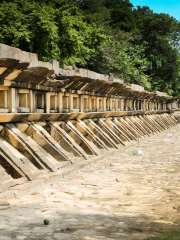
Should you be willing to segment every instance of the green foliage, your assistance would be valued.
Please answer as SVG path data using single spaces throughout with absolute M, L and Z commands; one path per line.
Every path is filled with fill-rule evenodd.
M 99 53 L 97 56 L 90 58 L 87 64 L 88 69 L 102 73 L 109 74 L 109 72 L 113 73 L 116 78 L 125 79 L 126 82 L 139 84 L 143 86 L 148 90 L 151 90 L 150 80 L 149 76 L 148 76 L 143 72 L 149 67 L 150 63 L 145 58 L 141 59 L 141 55 L 144 50 L 142 46 L 130 44 L 129 40 L 133 41 L 139 37 L 132 33 L 128 33 L 121 31 L 113 30 L 109 29 L 108 32 L 112 37 L 98 48 Z
M 78 4 L 84 15 L 84 20 L 90 23 L 96 23 L 96 25 L 101 26 L 106 24 L 110 19 L 110 9 L 109 9 L 105 6 L 106 0 L 85 0 L 81 1 L 82 0 L 78 1 Z
M 106 8 L 106 12 L 109 11 L 110 17 L 108 24 L 106 27 L 106 35 L 111 37 L 112 41 L 113 42 L 104 44 L 99 47 L 99 55 L 91 58 L 87 65 L 87 68 L 96 69 L 100 72 L 108 72 L 105 70 L 108 70 L 116 76 L 123 78 L 127 82 L 140 84 L 145 87 L 146 90 L 157 91 L 163 91 L 168 93 L 168 95 L 180 95 L 180 86 L 179 82 L 180 78 L 179 71 L 179 53 L 180 23 L 175 18 L 171 17 L 167 14 L 158 14 L 153 12 L 150 8 L 145 6 L 143 7 L 137 6 L 137 8 L 133 7 L 129 0 L 106 0 L 101 2 L 101 9 Z M 122 34 L 122 30 L 129 34 L 124 44 L 116 37 Z M 93 22 L 94 9 L 92 5 L 89 9 L 83 9 L 86 18 L 87 12 L 91 15 L 91 19 Z M 139 37 L 134 38 L 130 37 L 134 34 Z M 84 0 L 80 2 L 87 3 L 88 0 Z
M 135 23 L 134 16 L 132 12 L 133 8 L 133 4 L 131 4 L 129 0 L 106 0 L 105 6 L 111 11 L 111 26 L 114 28 L 118 28 L 125 31 L 131 31 L 136 28 Z
M 155 13 L 147 6 L 139 7 L 141 6 L 134 7 L 129 0 L 54 0 L 50 1 L 46 0 L 0 0 L 0 42 L 9 45 L 20 48 L 25 51 L 29 51 L 37 53 L 42 61 L 48 61 L 53 58 L 59 61 L 61 67 L 68 65 L 83 67 L 95 71 L 108 74 L 111 72 L 115 77 L 124 79 L 127 82 L 143 85 L 147 91 L 164 91 L 171 95 L 180 96 L 180 58 L 179 53 L 180 31 L 180 22 L 166 14 L 159 14 Z
M 27 0 L 17 0 L 8 3 L 4 1 L 0 6 L 0 42 L 12 46 L 21 48 L 22 50 L 34 52 L 38 54 L 40 59 L 47 61 L 52 58 L 58 60 L 62 66 L 67 65 L 74 65 L 77 63 L 85 64 L 90 55 L 92 56 L 97 54 L 96 50 L 96 46 L 101 44 L 101 43 L 105 38 L 101 30 L 94 25 L 90 25 L 83 21 L 83 17 L 80 13 L 75 3 L 71 1 L 54 1 L 47 5 L 45 1 L 39 2 Z
M 180 238 L 180 231 L 174 230 L 172 230 L 168 232 L 167 237 L 159 237 L 151 238 L 151 240 L 179 240 Z
M 40 7 L 39 3 L 32 2 L 30 1 L 23 0 L 19 1 L 14 1 L 9 3 L 3 2 L 0 6 L 0 42 L 16 47 L 18 47 L 26 51 L 35 52 L 39 54 L 40 58 L 45 57 L 50 57 L 52 54 L 54 49 L 57 45 L 58 32 L 58 28 L 54 20 L 54 13 L 53 9 L 49 6 L 44 5 Z
M 141 34 L 141 39 L 135 42 L 136 44 L 141 45 L 145 43 L 145 56 L 151 64 L 151 68 L 146 71 L 146 74 L 152 76 L 151 81 L 152 86 L 152 90 L 156 90 L 165 91 L 170 95 L 174 92 L 175 93 L 175 89 L 179 89 L 179 70 L 179 55 L 178 51 L 179 41 L 179 37 L 180 23 L 175 19 L 167 14 L 159 14 L 155 13 L 147 7 L 138 7 L 133 11 L 135 15 L 137 30 L 138 33 Z

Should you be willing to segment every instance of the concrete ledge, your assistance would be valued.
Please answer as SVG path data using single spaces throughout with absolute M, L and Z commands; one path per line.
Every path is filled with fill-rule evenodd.
M 9 109 L 4 108 L 0 108 L 0 113 L 9 113 Z
M 156 111 L 158 110 L 148 111 L 143 111 L 139 110 L 135 111 L 119 111 L 109 112 L 111 111 L 105 112 L 90 112 L 86 113 L 82 112 L 76 113 L 50 113 L 52 114 L 44 113 L 13 113 L 5 114 L 7 113 L 1 114 L 0 112 L 0 123 L 16 122 L 41 121 L 46 121 L 44 120 L 53 121 L 64 121 L 68 120 L 85 119 L 105 118 L 110 117 L 131 116 L 153 114 L 172 113 L 176 111 L 180 111 L 180 109 L 175 109 L 177 110 L 162 110 Z

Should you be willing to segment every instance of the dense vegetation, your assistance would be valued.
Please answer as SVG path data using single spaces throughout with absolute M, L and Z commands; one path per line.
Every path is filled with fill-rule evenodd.
M 26 51 L 36 52 L 41 60 L 48 61 L 52 58 L 57 59 L 60 63 L 61 67 L 68 65 L 86 68 L 101 73 L 113 73 L 115 77 L 123 79 L 127 82 L 141 84 L 149 91 L 166 91 L 170 95 L 180 96 L 180 62 L 179 51 L 180 29 L 180 22 L 167 14 L 160 14 L 154 13 L 148 6 L 140 7 L 141 6 L 134 7 L 129 0 L 44 0 L 8 0 L 4 1 L 0 0 L 0 42 L 9 45 L 20 48 Z

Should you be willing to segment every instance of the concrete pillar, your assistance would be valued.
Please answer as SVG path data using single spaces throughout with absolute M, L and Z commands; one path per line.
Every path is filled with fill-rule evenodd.
M 151 107 L 153 111 L 154 109 L 154 102 L 151 102 Z
M 133 109 L 135 112 L 136 108 L 136 101 L 134 99 L 133 104 Z
M 137 99 L 136 104 L 136 110 L 139 110 L 139 101 Z
M 143 101 L 139 101 L 139 110 L 143 110 L 143 106 L 141 105 L 143 105 Z
M 51 93 L 50 92 L 46 92 L 45 97 L 46 111 L 46 113 L 50 113 L 50 97 Z
M 151 102 L 152 110 L 154 110 L 154 106 L 155 108 L 154 103 L 154 102 Z
M 80 95 L 80 112 L 84 112 L 84 95 Z
M 12 113 L 16 113 L 17 111 L 17 105 L 16 101 L 17 97 L 17 93 L 15 88 L 10 88 L 8 94 L 9 98 L 8 96 L 9 100 L 8 98 L 8 107 L 10 112 Z
M 112 100 L 114 99 L 110 98 L 109 99 L 109 108 L 111 112 L 112 110 Z
M 123 111 L 124 111 L 124 100 L 122 99 L 120 99 L 120 110 Z
M 125 109 L 127 112 L 129 109 L 129 100 L 126 100 L 126 104 Z
M 29 109 L 30 113 L 35 113 L 35 92 L 32 90 L 30 90 L 29 93 Z
M 54 110 L 56 110 L 56 112 L 58 107 L 57 102 L 57 93 L 54 97 L 55 100 L 54 105 Z
M 68 106 L 69 112 L 73 112 L 73 94 L 70 94 L 68 98 Z
M 154 110 L 158 109 L 157 108 L 157 104 L 158 103 L 154 102 Z
M 4 90 L 0 92 L 0 108 L 4 108 L 7 109 L 8 107 L 8 98 L 7 100 L 8 95 L 8 91 Z
M 97 112 L 99 112 L 99 102 L 100 98 L 98 97 L 97 96 L 96 101 Z
M 104 97 L 103 100 L 103 111 L 106 111 L 106 102 L 107 98 Z
M 149 102 L 149 110 L 153 109 L 152 108 L 152 102 Z
M 161 103 L 159 101 L 158 106 L 158 110 L 161 110 Z
M 144 99 L 142 102 L 142 110 L 144 110 L 145 112 L 146 108 L 146 101 Z
M 115 100 L 115 110 L 118 111 L 118 100 Z
M 125 98 L 124 101 L 124 109 L 122 110 L 126 111 L 126 109 L 127 103 Z
M 89 102 L 88 106 L 89 104 L 89 106 L 88 110 L 91 111 L 92 111 L 92 108 L 91 104 L 92 106 L 91 101 L 91 97 L 90 95 L 88 100 Z
M 133 108 L 132 107 L 133 101 L 131 100 L 129 100 L 129 109 L 131 112 Z
M 58 106 L 58 112 L 61 113 L 63 112 L 63 97 L 64 93 L 59 93 L 57 94 L 57 98 L 58 104 L 57 102 Z
M 166 103 L 164 103 L 163 106 L 163 110 L 166 110 Z

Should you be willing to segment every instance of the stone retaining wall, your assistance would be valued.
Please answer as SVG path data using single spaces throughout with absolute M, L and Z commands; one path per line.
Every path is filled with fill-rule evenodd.
M 114 78 L 112 74 L 108 75 L 100 74 L 83 69 L 68 67 L 60 69 L 59 64 L 55 59 L 47 63 L 39 61 L 36 54 L 24 52 L 19 49 L 0 44 L 0 173 L 0 193 L 12 188 L 13 186 L 41 178 L 51 172 L 58 172 L 60 169 L 72 164 L 105 156 L 110 149 L 118 149 L 122 147 L 132 140 L 137 140 L 138 136 L 142 138 L 155 134 L 177 124 L 180 98 L 168 97 L 166 93 L 158 92 L 146 92 L 142 86 L 126 83 L 122 80 Z

